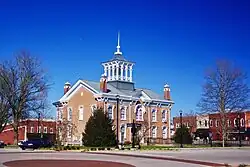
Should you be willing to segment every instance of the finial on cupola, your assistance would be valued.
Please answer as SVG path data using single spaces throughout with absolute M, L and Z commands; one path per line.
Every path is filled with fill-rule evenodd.
M 120 50 L 120 32 L 118 30 L 118 40 L 117 43 L 118 41 L 117 46 L 116 49 L 117 47 L 117 51 L 113 54 L 118 55 L 122 55 L 122 52 Z

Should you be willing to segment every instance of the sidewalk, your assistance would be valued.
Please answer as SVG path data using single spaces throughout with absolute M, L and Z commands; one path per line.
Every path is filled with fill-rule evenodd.
M 132 154 L 127 151 L 128 152 L 124 152 L 106 151 L 93 151 L 91 152 L 86 152 L 84 153 L 91 154 L 100 154 L 105 155 L 122 156 L 132 157 L 141 158 L 148 158 L 152 159 L 163 160 L 179 162 L 194 164 L 202 165 L 207 166 L 222 167 L 227 165 L 220 163 L 218 163 L 208 162 L 195 160 L 191 160 L 185 159 L 175 158 L 171 156 L 160 156 L 158 155 L 156 156 L 144 154 Z

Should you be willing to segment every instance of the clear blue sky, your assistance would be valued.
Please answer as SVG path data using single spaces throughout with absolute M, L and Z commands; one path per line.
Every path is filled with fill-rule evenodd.
M 66 81 L 73 83 L 79 78 L 98 81 L 102 71 L 101 62 L 112 58 L 116 45 L 117 31 L 121 31 L 121 48 L 125 58 L 136 62 L 134 73 L 134 78 L 137 87 L 151 88 L 159 93 L 163 94 L 163 85 L 167 82 L 171 87 L 173 99 L 176 103 L 173 109 L 173 115 L 177 114 L 179 110 L 188 111 L 195 108 L 200 97 L 204 71 L 207 67 L 212 66 L 216 59 L 226 58 L 233 61 L 250 74 L 250 1 L 235 1 L 225 0 L 215 1 L 211 0 L 173 1 L 163 0 L 159 1 L 155 0 L 149 1 L 145 0 L 139 1 L 130 0 L 122 1 L 105 1 L 101 0 L 81 1 L 49 1 L 26 1 L 0 0 L 0 58 L 4 59 L 21 49 L 26 49 L 43 60 L 44 65 L 49 71 L 54 83 L 49 95 L 51 102 L 59 99 L 63 92 L 63 86 Z

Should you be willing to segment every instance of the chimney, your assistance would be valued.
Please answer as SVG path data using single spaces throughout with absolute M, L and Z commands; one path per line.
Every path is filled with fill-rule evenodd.
M 169 100 L 171 100 L 170 93 L 170 86 L 166 84 L 164 87 L 164 99 Z
M 100 90 L 105 93 L 107 93 L 107 78 L 103 73 L 100 79 Z
M 69 90 L 71 88 L 71 84 L 68 82 L 66 82 L 64 86 L 64 94 L 66 94 Z

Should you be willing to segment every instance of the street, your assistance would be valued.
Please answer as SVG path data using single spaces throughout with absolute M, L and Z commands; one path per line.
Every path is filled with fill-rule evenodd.
M 152 157 L 156 157 L 173 158 L 185 160 L 193 160 L 207 162 L 220 163 L 222 164 L 227 163 L 232 165 L 241 164 L 250 164 L 250 149 L 197 149 L 185 149 L 178 151 L 115 151 L 109 152 L 107 151 L 87 153 L 71 152 L 40 152 L 39 150 L 35 151 L 29 150 L 23 151 L 19 149 L 0 149 L 0 160 L 1 164 L 8 161 L 30 159 L 55 159 L 78 160 L 95 160 L 106 161 L 119 162 L 128 164 L 133 165 L 137 167 L 148 167 L 157 165 L 158 166 L 171 166 L 180 167 L 185 165 L 185 167 L 189 167 L 202 166 L 196 164 L 180 162 L 173 160 L 168 160 L 149 158 Z M 107 155 L 105 153 L 120 154 L 129 154 L 133 156 Z M 137 156 L 151 156 L 145 158 L 135 157 L 132 155 Z M 102 155 L 103 152 L 105 155 Z

